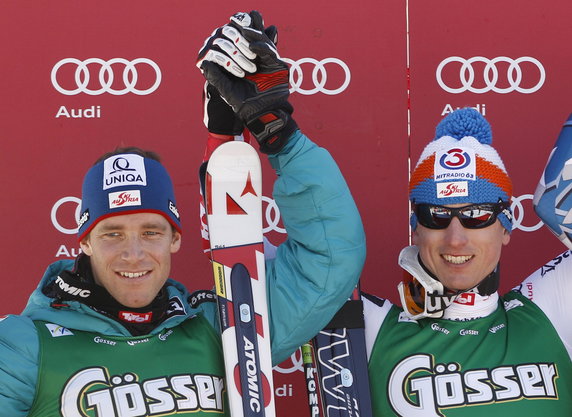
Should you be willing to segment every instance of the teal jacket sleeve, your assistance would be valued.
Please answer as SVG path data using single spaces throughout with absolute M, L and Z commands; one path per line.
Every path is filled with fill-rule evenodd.
M 12 417 L 22 417 L 27 415 L 34 399 L 38 367 L 37 359 L 39 346 L 35 327 L 32 321 L 28 318 L 20 316 L 10 316 L 0 321 L 0 414 Z
M 347 299 L 358 281 L 365 259 L 366 248 L 364 231 L 359 213 L 346 183 L 337 165 L 329 153 L 315 144 L 297 130 L 281 153 L 268 157 L 278 177 L 274 185 L 273 196 L 279 208 L 288 236 L 287 240 L 278 247 L 275 258 L 267 261 L 267 282 L 271 329 L 273 363 L 278 364 L 284 360 L 302 344 L 308 341 L 326 325 Z

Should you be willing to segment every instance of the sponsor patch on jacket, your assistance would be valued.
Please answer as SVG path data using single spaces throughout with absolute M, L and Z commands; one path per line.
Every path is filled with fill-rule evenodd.
M 153 314 L 152 312 L 141 313 L 137 312 L 123 311 L 119 311 L 119 318 L 123 321 L 133 323 L 147 323 L 151 322 Z
M 167 315 L 169 318 L 174 316 L 185 315 L 186 313 L 185 307 L 184 307 L 183 303 L 179 297 L 175 296 L 169 299 L 169 305 L 167 309 Z
M 457 297 L 454 302 L 458 304 L 467 305 L 473 306 L 475 304 L 476 294 L 474 293 L 463 293 L 458 296 Z
M 523 303 L 521 301 L 514 299 L 513 300 L 507 301 L 504 302 L 504 305 L 505 311 L 508 311 L 518 307 L 523 307 Z
M 75 335 L 70 330 L 60 325 L 55 324 L 51 323 L 47 323 L 45 324 L 49 331 L 52 336 L 53 337 L 57 337 L 68 336 Z
M 203 290 L 199 290 L 194 292 L 189 296 L 188 301 L 192 309 L 193 308 L 197 308 L 201 304 L 205 302 L 216 302 L 216 296 L 213 291 Z

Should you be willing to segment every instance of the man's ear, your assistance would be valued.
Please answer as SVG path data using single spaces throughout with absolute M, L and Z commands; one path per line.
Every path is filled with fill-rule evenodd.
M 417 229 L 413 229 L 411 233 L 412 243 L 413 245 L 417 245 L 417 239 L 418 235 L 417 233 Z
M 171 244 L 171 253 L 175 253 L 178 252 L 181 246 L 181 241 L 182 237 L 180 233 L 177 231 L 175 231 L 173 235 L 173 236 Z
M 89 256 L 91 256 L 93 252 L 90 242 L 89 237 L 89 235 L 85 237 L 80 241 L 80 246 L 82 250 L 82 252 Z
M 504 232 L 502 239 L 502 244 L 506 246 L 509 242 L 511 237 L 511 233 L 506 229 L 503 228 Z

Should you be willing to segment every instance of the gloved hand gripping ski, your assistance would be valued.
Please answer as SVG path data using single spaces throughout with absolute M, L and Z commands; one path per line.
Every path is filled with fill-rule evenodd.
M 213 134 L 232 136 L 238 136 L 242 134 L 244 129 L 244 123 L 234 113 L 232 109 L 223 99 L 220 95 L 217 89 L 206 81 L 203 92 L 204 119 L 204 123 L 208 131 Z
M 262 18 L 258 12 L 253 11 L 248 14 L 238 13 L 231 17 L 231 23 L 214 31 L 200 52 L 197 65 L 202 71 L 208 82 L 215 87 L 223 98 L 232 108 L 236 114 L 244 123 L 259 143 L 261 152 L 271 154 L 280 151 L 291 134 L 298 128 L 291 116 L 293 108 L 288 101 L 289 91 L 289 70 L 285 62 L 280 60 L 275 46 L 276 28 L 272 26 L 264 30 Z M 250 64 L 255 66 L 255 72 Z

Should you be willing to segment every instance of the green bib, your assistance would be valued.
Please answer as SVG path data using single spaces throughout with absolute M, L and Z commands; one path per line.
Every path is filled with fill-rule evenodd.
M 393 306 L 383 323 L 370 357 L 369 371 L 375 417 L 388 416 L 423 417 L 444 416 L 483 417 L 572 416 L 572 365 L 569 355 L 551 323 L 538 307 L 520 294 L 511 293 L 501 299 L 499 307 L 490 316 L 470 321 L 456 321 L 433 319 L 409 321 L 401 316 L 402 309 Z
M 40 342 L 40 359 L 37 390 L 29 417 L 123 417 L 187 415 L 200 416 L 226 415 L 227 405 L 224 380 L 224 367 L 220 338 L 202 317 L 197 316 L 171 329 L 167 329 L 156 335 L 143 337 L 113 337 L 75 330 L 69 330 L 53 324 L 40 321 L 35 322 Z

